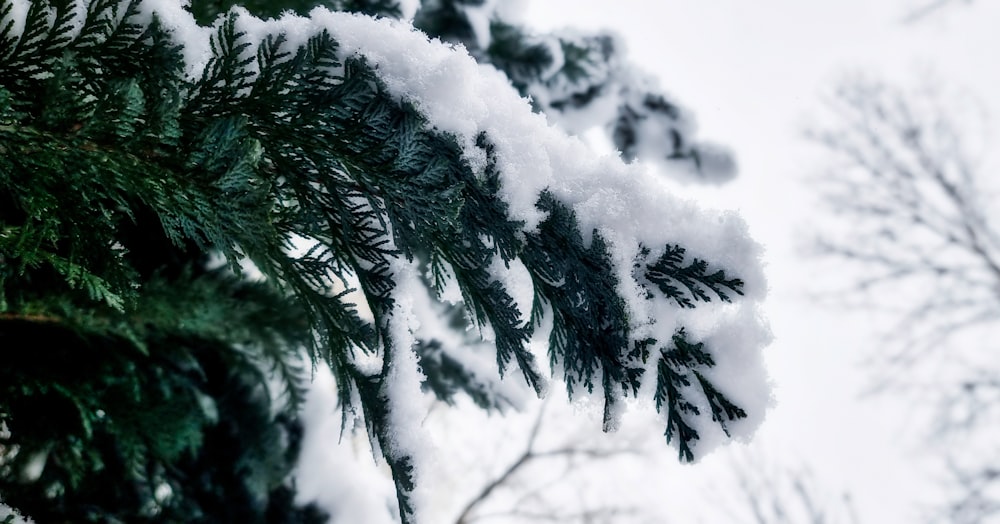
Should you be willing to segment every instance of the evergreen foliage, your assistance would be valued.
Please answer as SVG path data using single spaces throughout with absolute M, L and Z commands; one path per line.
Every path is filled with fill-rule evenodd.
M 697 416 L 701 414 L 700 408 L 685 396 L 692 386 L 691 375 L 695 379 L 712 412 L 712 420 L 718 422 L 728 434 L 726 427 L 727 422 L 746 417 L 746 412 L 722 395 L 716 388 L 699 370 L 713 367 L 715 363 L 711 355 L 704 350 L 704 343 L 690 343 L 683 328 L 672 337 L 672 349 L 662 348 L 658 365 L 658 373 L 655 399 L 658 410 L 666 410 L 668 419 L 665 435 L 668 441 L 677 437 L 680 458 L 689 461 L 695 459 L 691 443 L 699 438 L 698 432 L 685 416 Z
M 540 394 L 546 380 L 527 344 L 543 317 L 552 317 L 548 363 L 561 373 L 571 397 L 583 391 L 604 393 L 607 429 L 621 396 L 638 395 L 652 347 L 661 347 L 655 402 L 669 416 L 666 435 L 689 461 L 697 432 L 690 424 L 692 375 L 718 424 L 747 416 L 698 370 L 714 365 L 711 355 L 681 330 L 668 342 L 636 336 L 607 242 L 598 231 L 582 232 L 572 209 L 549 192 L 539 195 L 537 206 L 548 215 L 536 230 L 526 232 L 499 196 L 502 171 L 490 136 L 483 132 L 476 143 L 486 165 L 470 166 L 456 137 L 434 129 L 414 104 L 391 96 L 375 68 L 359 57 L 341 55 L 336 34 L 321 30 L 299 45 L 277 31 L 258 40 L 240 28 L 241 9 L 222 13 L 212 30 L 210 59 L 197 75 L 189 75 L 184 45 L 141 0 L 91 0 L 82 15 L 71 0 L 0 1 L 0 373 L 0 500 L 39 522 L 319 522 L 325 517 L 314 507 L 295 507 L 290 473 L 298 452 L 298 413 L 312 366 L 327 365 L 334 373 L 344 417 L 361 412 L 373 447 L 384 456 L 393 473 L 403 522 L 413 518 L 414 458 L 394 444 L 392 370 L 411 351 L 418 352 L 427 388 L 446 401 L 461 389 L 486 409 L 500 409 L 506 401 L 432 339 L 411 346 L 394 331 L 400 261 L 421 261 L 431 269 L 428 285 L 437 294 L 454 284 L 471 321 L 492 333 L 500 375 L 515 370 Z M 661 256 L 646 248 L 635 263 L 650 301 L 672 300 L 682 307 L 740 293 L 744 282 L 701 260 L 687 261 L 682 246 L 666 246 Z M 537 82 L 546 54 L 512 26 L 496 23 L 489 53 L 517 84 Z M 524 264 L 534 285 L 535 303 L 529 319 L 491 269 L 497 261 Z M 428 2 L 415 21 L 439 35 L 458 35 L 462 10 L 448 11 L 449 2 Z M 387 2 L 337 2 L 333 7 L 398 16 L 398 5 Z M 204 23 L 228 5 L 205 2 L 193 6 Z M 15 23 L 17 8 L 27 4 L 23 27 Z M 569 61 L 560 74 L 583 81 L 573 70 Z
M 731 155 L 719 146 L 694 139 L 694 118 L 626 60 L 622 44 L 614 34 L 587 34 L 568 31 L 539 35 L 504 18 L 497 8 L 502 2 L 484 2 L 480 0 L 425 0 L 415 15 L 414 24 L 429 35 L 465 46 L 479 61 L 491 64 L 504 72 L 522 95 L 531 97 L 534 107 L 573 132 L 581 132 L 592 126 L 602 127 L 626 160 L 641 160 L 685 166 L 701 181 L 722 182 L 735 176 L 735 164 Z M 611 110 L 593 110 L 599 106 L 609 106 Z
M 672 299 L 681 307 L 694 308 L 697 301 L 710 302 L 712 297 L 704 290 L 712 291 L 721 301 L 728 302 L 732 301 L 726 290 L 741 295 L 743 283 L 739 278 L 727 279 L 724 272 L 720 270 L 710 274 L 706 274 L 708 262 L 695 258 L 689 265 L 683 266 L 686 250 L 680 246 L 668 245 L 656 263 L 647 265 L 645 276 L 652 283 L 667 297 Z M 686 293 L 674 284 L 680 284 L 686 289 Z

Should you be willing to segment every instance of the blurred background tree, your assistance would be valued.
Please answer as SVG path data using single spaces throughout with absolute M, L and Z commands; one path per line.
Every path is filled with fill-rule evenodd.
M 987 522 L 1000 515 L 1000 442 L 994 438 L 1000 428 L 1000 287 L 1000 231 L 996 205 L 999 186 L 991 171 L 988 120 L 976 98 L 926 79 L 915 88 L 904 89 L 870 76 L 855 75 L 846 77 L 829 95 L 825 117 L 807 135 L 830 154 L 832 163 L 816 183 L 838 225 L 824 228 L 813 243 L 819 254 L 837 263 L 850 289 L 832 298 L 845 306 L 881 312 L 897 319 L 874 349 L 869 368 L 874 370 L 871 392 L 902 394 L 911 399 L 931 441 L 944 450 L 944 460 L 953 475 L 954 497 L 944 516 L 947 521 L 965 524 Z
M 974 0 L 930 0 L 932 1 L 919 2 L 904 16 L 904 22 L 911 23 L 917 22 L 932 16 L 940 12 L 941 10 L 961 4 L 972 4 Z

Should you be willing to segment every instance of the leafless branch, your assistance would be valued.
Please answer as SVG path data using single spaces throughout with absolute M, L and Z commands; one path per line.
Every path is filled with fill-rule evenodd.
M 736 490 L 726 485 L 717 491 L 735 494 L 736 498 L 723 497 L 723 508 L 727 514 L 727 522 L 738 524 L 858 524 L 859 522 L 852 500 L 848 494 L 833 496 L 825 490 L 808 469 L 803 467 L 793 467 L 775 462 L 759 454 L 735 456 L 732 461 L 732 477 Z
M 946 509 L 941 517 L 954 524 L 981 524 L 988 521 L 990 516 L 1000 514 L 1000 500 L 997 496 L 997 492 L 1000 488 L 1000 469 L 990 466 L 970 467 L 966 465 L 961 466 L 951 465 L 952 475 L 957 481 L 959 495 Z M 992 464 L 999 463 L 993 459 Z
M 857 302 L 869 308 L 889 305 L 898 320 L 886 331 L 879 347 L 873 391 L 901 388 L 917 395 L 921 403 L 935 407 L 929 428 L 954 451 L 979 435 L 995 434 L 1000 424 L 1000 342 L 995 336 L 1000 333 L 1000 230 L 993 209 L 988 174 L 981 172 L 980 153 L 973 148 L 982 111 L 958 111 L 936 91 L 905 92 L 870 78 L 856 77 L 838 86 L 827 104 L 834 121 L 811 130 L 807 136 L 831 153 L 837 164 L 821 182 L 824 199 L 842 223 L 824 230 L 813 246 L 816 253 L 840 263 L 851 283 L 845 293 L 861 297 Z M 990 492 L 968 491 L 973 502 L 962 507 L 1000 512 L 1000 483 Z M 972 468 L 956 469 L 956 479 L 971 489 L 981 473 L 996 466 L 980 462 Z M 991 493 L 991 504 L 981 503 L 978 493 Z
M 1000 233 L 989 221 L 982 187 L 958 124 L 932 104 L 918 104 L 888 85 L 863 79 L 850 81 L 837 89 L 829 105 L 840 121 L 833 126 L 814 129 L 808 136 L 839 158 L 838 169 L 822 182 L 827 203 L 850 228 L 818 239 L 814 248 L 820 254 L 851 263 L 858 271 L 853 289 L 907 306 L 908 314 L 902 319 L 908 324 L 892 334 L 899 354 L 891 354 L 890 362 L 912 362 L 926 357 L 928 352 L 946 350 L 948 340 L 1000 310 Z
M 514 478 L 527 467 L 538 462 L 562 457 L 567 459 L 564 473 L 558 478 L 563 481 L 579 464 L 575 459 L 584 459 L 588 462 L 603 460 L 630 454 L 637 454 L 638 450 L 626 447 L 606 448 L 588 445 L 569 438 L 556 448 L 538 450 L 538 441 L 546 416 L 544 404 L 533 424 L 523 451 L 507 468 L 486 485 L 466 504 L 456 520 L 456 524 L 467 524 L 474 521 L 501 518 L 519 518 L 527 520 L 538 520 L 580 522 L 596 522 L 606 517 L 614 517 L 638 512 L 635 508 L 608 506 L 569 511 L 564 508 L 551 508 L 545 511 L 531 509 L 524 507 L 526 501 L 524 497 L 517 501 L 510 510 L 485 514 L 476 514 L 477 510 L 487 501 L 496 490 L 502 487 L 510 487 Z M 529 491 L 529 496 L 534 497 L 547 486 L 536 486 Z

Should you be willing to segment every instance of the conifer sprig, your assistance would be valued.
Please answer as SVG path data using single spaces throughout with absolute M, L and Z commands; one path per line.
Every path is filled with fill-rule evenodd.
M 638 391 L 642 372 L 641 363 L 629 357 L 629 322 L 624 303 L 618 296 L 609 297 L 607 290 L 616 288 L 617 282 L 612 272 L 607 246 L 596 231 L 589 247 L 585 247 L 574 213 L 546 192 L 539 201 L 539 208 L 549 214 L 536 233 L 527 235 L 528 244 L 521 257 L 532 276 L 537 299 L 548 305 L 553 317 L 553 325 L 549 340 L 549 361 L 553 368 L 562 368 L 568 395 L 573 396 L 577 387 L 592 393 L 599 384 L 605 397 L 605 429 L 609 431 L 613 422 L 612 415 L 620 390 L 634 394 Z
M 653 284 L 667 297 L 674 300 L 676 304 L 684 308 L 694 308 L 697 301 L 710 302 L 713 297 L 707 292 L 711 292 L 722 302 L 731 302 L 730 292 L 742 295 L 743 280 L 736 278 L 727 278 L 722 269 L 709 274 L 707 261 L 695 258 L 688 264 L 684 265 L 686 249 L 676 245 L 668 245 L 663 253 L 654 263 L 646 265 L 644 274 L 646 279 Z M 649 254 L 648 249 L 644 251 L 644 256 Z
M 421 369 L 426 376 L 421 388 L 433 393 L 437 399 L 451 405 L 455 405 L 455 398 L 459 392 L 466 394 L 476 405 L 485 410 L 502 412 L 514 405 L 513 400 L 496 391 L 492 382 L 470 370 L 453 356 L 453 352 L 462 350 L 459 348 L 452 348 L 445 350 L 441 341 L 433 339 L 419 341 L 415 349 L 418 353 Z
M 680 460 L 694 461 L 693 445 L 700 437 L 694 421 L 702 412 L 694 397 L 705 398 L 712 413 L 712 420 L 719 425 L 728 436 L 727 422 L 748 417 L 746 412 L 726 398 L 706 377 L 701 371 L 715 366 L 714 358 L 705 349 L 703 342 L 692 343 L 683 327 L 672 336 L 671 346 L 661 349 L 657 365 L 657 380 L 654 400 L 658 412 L 666 411 L 667 421 L 665 436 L 668 442 L 677 441 Z M 700 393 L 693 389 L 694 381 L 699 386 Z

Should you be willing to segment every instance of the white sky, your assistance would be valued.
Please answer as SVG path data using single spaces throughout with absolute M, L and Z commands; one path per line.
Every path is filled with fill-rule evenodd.
M 758 438 L 770 457 L 806 463 L 829 490 L 850 489 L 863 522 L 909 522 L 937 493 L 931 468 L 915 459 L 921 454 L 920 426 L 912 421 L 913 408 L 902 400 L 860 398 L 865 376 L 860 362 L 875 343 L 867 317 L 847 315 L 811 306 L 806 293 L 810 283 L 823 278 L 811 261 L 802 257 L 796 247 L 812 221 L 828 220 L 812 212 L 814 200 L 802 180 L 824 168 L 821 155 L 798 136 L 803 124 L 820 109 L 820 92 L 843 72 L 861 70 L 912 84 L 918 72 L 930 69 L 949 84 L 975 92 L 995 116 L 1000 109 L 1000 68 L 996 63 L 1000 42 L 1000 2 L 962 2 L 911 25 L 901 21 L 922 0 L 841 0 L 824 2 L 793 0 L 621 0 L 613 3 L 595 0 L 536 0 L 529 2 L 529 25 L 542 30 L 569 26 L 588 29 L 612 28 L 626 38 L 631 59 L 660 78 L 664 88 L 694 113 L 700 124 L 700 137 L 727 145 L 735 151 L 740 165 L 739 180 L 718 190 L 698 190 L 699 197 L 743 212 L 755 237 L 767 247 L 767 269 L 772 290 L 766 309 L 777 339 L 767 352 L 779 402 Z M 699 468 L 726 467 L 723 460 L 710 461 Z

